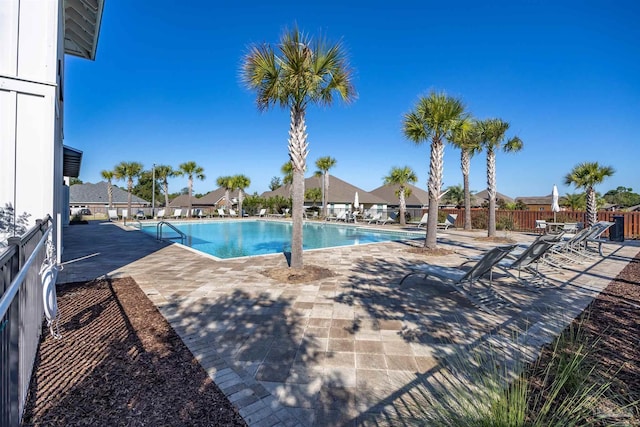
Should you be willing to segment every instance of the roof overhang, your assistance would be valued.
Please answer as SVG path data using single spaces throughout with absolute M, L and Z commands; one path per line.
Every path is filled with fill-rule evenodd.
M 64 0 L 65 27 L 64 42 L 65 53 L 94 61 L 96 54 L 104 3 L 104 0 Z
M 64 145 L 63 148 L 63 176 L 68 177 L 78 178 L 79 176 L 83 152 L 74 148 Z

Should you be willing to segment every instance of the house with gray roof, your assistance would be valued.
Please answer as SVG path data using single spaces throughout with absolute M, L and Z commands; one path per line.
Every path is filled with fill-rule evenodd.
M 382 198 L 329 174 L 329 187 L 327 197 L 327 201 L 330 213 L 339 212 L 345 210 L 353 210 L 353 206 L 356 192 L 358 193 L 358 199 L 361 211 L 371 210 L 378 211 L 387 211 L 387 202 Z M 261 196 L 264 198 L 279 196 L 289 198 L 291 185 L 284 185 L 273 191 L 264 192 Z M 322 178 L 314 176 L 305 179 L 305 191 L 314 188 L 322 188 Z M 305 200 L 305 207 L 309 207 L 313 206 L 313 201 L 309 200 Z
M 489 202 L 488 191 L 485 189 L 471 196 L 471 201 L 472 207 L 480 207 L 484 204 Z M 515 201 L 514 199 L 501 193 L 496 192 L 496 200 L 502 200 L 506 203 L 514 203 Z
M 93 214 L 100 213 L 107 214 L 109 200 L 108 193 L 108 182 L 102 181 L 95 184 L 89 183 L 70 185 L 69 192 L 69 207 L 72 212 L 81 209 L 89 209 Z M 116 186 L 112 185 L 113 195 L 112 201 L 113 207 L 119 210 L 127 208 L 128 200 L 128 192 Z M 151 203 L 137 196 L 132 195 L 132 209 L 150 207 Z
M 405 197 L 406 207 L 409 208 L 424 208 L 428 207 L 429 197 L 427 191 L 410 184 L 406 184 L 406 188 L 410 189 L 411 193 L 408 197 Z M 396 193 L 399 188 L 397 185 L 384 185 L 371 191 L 370 193 L 379 197 L 386 201 L 387 205 L 393 207 L 399 207 L 399 198 Z

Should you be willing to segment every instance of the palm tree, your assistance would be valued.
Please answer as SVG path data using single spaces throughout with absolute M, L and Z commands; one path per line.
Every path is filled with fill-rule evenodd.
M 251 185 L 251 179 L 244 175 L 240 174 L 232 177 L 234 189 L 239 189 L 238 196 L 238 211 L 240 216 L 242 217 L 243 213 L 242 207 L 244 198 L 244 190 Z
M 487 154 L 487 187 L 489 203 L 488 224 L 488 237 L 495 237 L 496 231 L 496 217 L 495 213 L 497 188 L 496 183 L 496 161 L 495 154 L 496 150 L 502 148 L 504 152 L 516 152 L 522 150 L 523 144 L 520 138 L 516 136 L 511 138 L 505 142 L 505 135 L 510 126 L 509 123 L 499 119 L 487 119 L 482 121 L 478 122 L 478 130 L 481 143 Z
M 414 171 L 408 166 L 403 167 L 393 167 L 388 175 L 383 178 L 385 185 L 396 185 L 399 187 L 397 193 L 399 200 L 400 210 L 399 214 L 400 223 L 402 226 L 406 225 L 405 217 L 406 205 L 405 197 L 407 195 L 407 190 L 411 191 L 407 186 L 408 183 L 416 183 L 418 178 Z
M 288 145 L 289 155 L 293 170 L 291 268 L 298 269 L 303 268 L 303 232 L 304 176 L 308 146 L 305 115 L 309 104 L 330 105 L 337 94 L 345 103 L 355 99 L 355 92 L 352 82 L 351 71 L 348 66 L 345 52 L 340 43 L 330 45 L 321 39 L 313 40 L 296 28 L 284 32 L 276 48 L 266 44 L 251 46 L 243 60 L 242 71 L 242 80 L 248 88 L 257 92 L 257 106 L 259 110 L 266 110 L 276 105 L 290 110 L 290 124 Z
M 596 162 L 584 162 L 574 167 L 569 174 L 565 175 L 565 185 L 573 185 L 577 188 L 585 189 L 586 195 L 587 226 L 591 226 L 597 222 L 597 202 L 596 198 L 595 185 L 602 183 L 604 179 L 613 175 L 615 171 L 611 166 L 602 166 Z
M 155 172 L 156 178 L 160 180 L 164 194 L 165 198 L 165 209 L 169 204 L 168 179 L 168 178 L 176 176 L 176 172 L 172 168 L 171 166 L 165 165 L 159 165 L 155 167 Z
M 447 203 L 452 204 L 459 208 L 459 206 L 463 205 L 465 201 L 465 194 L 463 188 L 463 186 L 459 185 L 451 186 L 446 188 L 446 196 L 442 199 L 446 199 Z
M 101 177 L 108 181 L 107 182 L 108 202 L 108 207 L 111 208 L 113 207 L 113 193 L 112 180 L 114 177 L 114 172 L 109 170 L 104 170 L 102 171 L 101 172 Z
M 586 208 L 585 194 L 583 193 L 575 194 L 577 193 L 567 193 L 564 197 L 562 201 L 562 206 L 567 207 L 572 211 L 583 210 Z
M 317 187 L 313 187 L 315 188 L 310 188 L 305 191 L 305 200 L 309 200 L 312 202 L 312 206 L 315 207 L 317 202 L 322 199 L 322 196 L 321 189 Z
M 195 161 L 189 161 L 179 165 L 179 170 L 175 171 L 175 175 L 180 176 L 188 176 L 188 206 L 187 217 L 191 216 L 192 205 L 193 183 L 194 178 L 203 181 L 206 177 L 204 174 L 204 170 L 201 166 L 197 165 Z
M 471 211 L 471 193 L 469 185 L 470 161 L 473 156 L 481 151 L 482 148 L 479 139 L 478 129 L 475 121 L 469 118 L 462 123 L 460 127 L 453 132 L 450 143 L 461 150 L 461 168 L 463 176 L 463 196 L 465 212 L 464 225 L 465 230 L 472 230 Z
M 124 162 L 124 161 L 115 166 L 114 171 L 114 175 L 116 179 L 121 180 L 127 180 L 128 201 L 128 205 L 127 216 L 131 216 L 132 191 L 133 187 L 133 179 L 139 177 L 143 170 L 143 165 L 138 162 Z
M 444 145 L 445 141 L 450 139 L 453 131 L 458 128 L 467 116 L 462 101 L 442 93 L 431 92 L 429 96 L 420 98 L 414 110 L 406 114 L 403 121 L 403 130 L 405 137 L 417 144 L 430 141 L 431 148 L 428 186 L 429 200 L 429 215 L 426 229 L 425 248 L 432 249 L 437 248 L 436 234 L 437 230 L 437 215 L 443 171 Z
M 281 172 L 283 175 L 282 183 L 286 186 L 290 186 L 293 182 L 293 166 L 290 160 L 281 166 Z
M 230 194 L 234 189 L 234 184 L 232 176 L 221 176 L 217 178 L 216 183 L 219 187 L 225 188 L 225 206 L 228 213 L 232 206 L 231 204 Z
M 316 162 L 316 166 L 318 169 L 317 175 L 318 174 L 322 176 L 322 197 L 323 215 L 326 217 L 328 213 L 328 205 L 329 183 L 329 170 L 336 165 L 337 161 L 336 159 L 329 156 L 325 156 L 317 159 Z

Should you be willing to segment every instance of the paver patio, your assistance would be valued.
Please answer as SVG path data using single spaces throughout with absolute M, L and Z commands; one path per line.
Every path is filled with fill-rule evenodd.
M 64 270 L 59 273 L 58 283 L 89 280 L 106 275 L 113 277 L 131 276 L 153 302 L 250 426 L 293 425 L 364 425 L 384 422 L 389 413 L 404 405 L 414 389 L 422 386 L 435 391 L 449 380 L 441 365 L 449 353 L 486 344 L 513 347 L 533 356 L 543 343 L 550 341 L 614 278 L 638 251 L 637 245 L 607 243 L 604 250 L 608 256 L 591 264 L 549 273 L 551 284 L 538 294 L 506 280 L 497 280 L 494 287 L 516 303 L 496 309 L 497 315 L 488 315 L 442 284 L 421 281 L 419 277 L 408 279 L 401 288 L 397 285 L 412 264 L 426 262 L 442 265 L 459 265 L 463 255 L 473 255 L 495 244 L 474 240 L 484 234 L 451 230 L 439 233 L 439 244 L 457 251 L 456 255 L 429 257 L 409 252 L 406 243 L 396 242 L 318 250 L 305 252 L 305 263 L 330 268 L 336 276 L 306 284 L 282 284 L 261 274 L 266 269 L 287 264 L 282 254 L 219 261 L 182 247 L 160 242 L 138 231 L 124 229 L 115 224 L 94 222 L 65 229 Z M 534 235 L 511 233 L 513 239 L 524 242 L 533 241 Z

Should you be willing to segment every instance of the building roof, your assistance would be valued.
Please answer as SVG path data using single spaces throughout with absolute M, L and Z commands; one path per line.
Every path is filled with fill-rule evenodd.
M 224 200 L 225 194 L 225 188 L 220 187 L 211 191 L 202 197 L 198 198 L 192 196 L 191 201 L 191 206 L 216 206 Z M 189 200 L 188 195 L 183 194 L 173 199 L 169 204 L 170 207 L 183 207 L 189 205 Z M 230 193 L 231 200 L 239 198 L 239 190 L 236 190 Z
M 488 190 L 482 190 L 472 196 L 472 206 L 481 206 L 484 202 L 488 202 Z M 513 203 L 515 200 L 501 193 L 497 192 L 495 198 L 503 200 L 508 203 Z
M 355 193 L 358 192 L 359 203 L 364 204 L 387 204 L 384 199 L 333 176 L 329 174 L 329 187 L 327 203 L 343 203 L 347 204 L 354 203 Z M 267 191 L 261 195 L 266 198 L 275 196 L 290 197 L 289 192 L 291 186 L 285 185 L 273 191 Z M 305 178 L 305 191 L 312 188 L 322 188 L 322 182 L 320 177 L 315 177 Z
M 108 204 L 108 184 L 104 180 L 95 184 L 89 183 L 70 185 L 69 196 L 69 204 Z M 113 194 L 113 204 L 128 204 L 128 192 L 116 186 L 112 186 Z M 151 203 L 137 196 L 132 195 L 132 203 L 139 204 L 149 204 Z
M 428 192 L 411 184 L 406 185 L 411 191 L 411 195 L 405 199 L 407 207 L 418 206 L 420 207 L 428 205 L 429 199 Z M 385 200 L 388 205 L 399 205 L 399 199 L 396 193 L 398 186 L 394 185 L 384 185 L 371 191 L 371 193 Z
M 543 196 L 521 197 L 516 197 L 515 201 L 520 201 L 528 205 L 551 205 L 552 203 L 552 195 L 547 195 L 549 196 Z
M 104 0 L 64 0 L 64 17 L 65 21 L 64 44 L 65 53 L 87 59 L 91 60 L 95 60 L 104 4 Z

